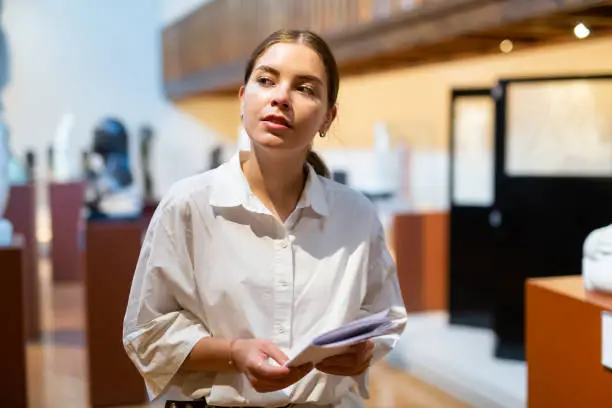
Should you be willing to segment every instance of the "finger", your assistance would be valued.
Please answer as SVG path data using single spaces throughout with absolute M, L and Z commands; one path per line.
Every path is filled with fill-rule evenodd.
M 286 367 L 282 366 L 271 365 L 265 358 L 260 363 L 255 366 L 251 371 L 253 375 L 259 379 L 274 379 L 281 378 L 288 375 L 290 373 L 290 369 Z
M 356 354 L 344 354 L 330 357 L 322 361 L 320 364 L 326 366 L 350 366 L 354 365 L 357 359 L 358 355 Z
M 368 340 L 361 342 L 351 346 L 349 350 L 356 352 L 362 352 L 366 350 L 373 349 L 374 347 L 374 342 L 372 339 L 368 339 Z
M 262 351 L 263 351 L 280 365 L 284 365 L 289 359 L 274 343 L 268 342 L 263 345 Z

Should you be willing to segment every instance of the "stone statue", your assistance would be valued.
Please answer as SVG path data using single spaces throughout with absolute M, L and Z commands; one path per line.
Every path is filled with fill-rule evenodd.
M 583 246 L 582 272 L 585 289 L 612 294 L 612 224 L 605 227 L 596 229 L 589 234 L 586 239 Z
M 86 207 L 88 211 L 87 218 L 92 219 L 135 219 L 141 216 L 143 206 L 142 200 L 134 182 L 129 160 L 128 133 L 122 122 L 113 118 L 106 118 L 100 122 L 95 129 L 93 147 L 90 157 L 90 174 L 87 180 L 85 193 Z
M 66 113 L 61 117 L 53 142 L 52 169 L 54 181 L 61 183 L 69 182 L 78 177 L 79 168 L 78 163 L 78 152 L 76 149 L 76 144 L 74 138 L 74 132 L 76 119 L 74 114 L 70 113 Z

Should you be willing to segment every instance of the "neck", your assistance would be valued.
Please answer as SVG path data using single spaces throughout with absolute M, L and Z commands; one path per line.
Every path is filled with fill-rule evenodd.
M 272 213 L 283 221 L 293 212 L 302 193 L 305 183 L 304 158 L 291 155 L 284 157 L 276 157 L 279 155 L 270 155 L 253 149 L 243 164 L 243 170 L 246 179 L 252 191 Z

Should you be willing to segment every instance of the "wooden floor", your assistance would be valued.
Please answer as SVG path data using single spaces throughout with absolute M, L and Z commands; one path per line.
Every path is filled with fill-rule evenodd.
M 43 340 L 38 344 L 30 344 L 27 348 L 30 408 L 85 408 L 89 406 L 87 400 L 86 356 L 84 346 L 84 311 L 83 288 L 79 285 L 50 285 L 49 264 L 44 260 L 41 265 L 41 303 L 43 310 Z M 371 384 L 372 398 L 367 403 L 368 408 L 463 408 L 468 406 L 455 400 L 437 389 L 402 372 L 381 363 L 372 368 Z

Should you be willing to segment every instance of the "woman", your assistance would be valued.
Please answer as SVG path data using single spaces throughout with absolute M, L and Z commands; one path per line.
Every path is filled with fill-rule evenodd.
M 316 133 L 324 137 L 336 115 L 339 77 L 335 59 L 322 39 L 309 31 L 280 31 L 271 35 L 255 50 L 245 72 L 244 83 L 239 92 L 244 127 L 251 140 L 251 152 L 239 152 L 230 161 L 213 170 L 185 179 L 175 184 L 156 210 L 143 244 L 134 279 L 124 325 L 124 346 L 145 380 L 151 397 L 155 398 L 177 387 L 190 403 L 169 402 L 167 406 L 204 406 L 277 407 L 361 407 L 367 394 L 367 368 L 392 348 L 398 336 L 390 336 L 354 346 L 344 355 L 328 358 L 315 367 L 308 365 L 290 369 L 283 366 L 291 347 L 351 320 L 395 306 L 402 318 L 405 314 L 394 265 L 385 245 L 382 229 L 373 206 L 361 194 L 330 180 L 327 168 L 311 148 Z

